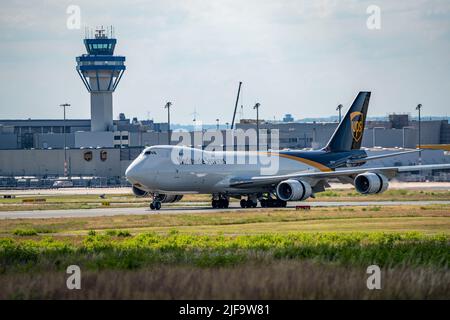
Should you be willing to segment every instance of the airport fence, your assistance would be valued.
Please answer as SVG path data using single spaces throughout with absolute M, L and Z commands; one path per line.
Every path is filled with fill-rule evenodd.
M 39 189 L 62 188 L 68 188 L 72 187 L 77 188 L 95 188 L 118 187 L 131 187 L 130 183 L 123 177 L 87 177 L 89 178 L 71 177 L 39 178 L 32 177 L 0 177 L 0 189 L 8 190 L 9 189 Z

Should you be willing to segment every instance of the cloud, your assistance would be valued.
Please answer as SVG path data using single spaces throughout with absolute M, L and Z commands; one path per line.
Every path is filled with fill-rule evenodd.
M 414 101 L 425 101 L 431 114 L 446 114 L 446 99 L 444 93 L 449 84 L 448 70 L 450 65 L 450 4 L 446 1 L 375 1 L 381 7 L 382 29 L 375 31 L 366 29 L 366 9 L 373 1 L 342 0 L 302 1 L 236 0 L 210 1 L 190 0 L 68 1 L 13 1 L 3 4 L 0 14 L 1 39 L 0 65 L 4 75 L 0 88 L 0 117 L 58 117 L 52 105 L 68 100 L 76 107 L 70 111 L 71 117 L 89 117 L 89 97 L 75 71 L 75 57 L 83 53 L 83 30 L 75 31 L 65 29 L 68 4 L 80 5 L 83 25 L 115 25 L 118 39 L 117 53 L 127 56 L 127 70 L 114 97 L 114 115 L 124 111 L 128 116 L 147 117 L 147 110 L 157 120 L 166 120 L 162 107 L 167 99 L 174 100 L 174 122 L 188 122 L 195 107 L 204 123 L 231 117 L 238 82 L 243 81 L 242 101 L 247 116 L 253 116 L 251 106 L 257 101 L 261 103 L 261 116 L 266 118 L 281 117 L 283 113 L 292 113 L 298 117 L 329 115 L 338 103 L 349 103 L 360 89 L 374 90 L 371 114 L 409 111 Z M 27 94 L 22 94 L 25 82 Z

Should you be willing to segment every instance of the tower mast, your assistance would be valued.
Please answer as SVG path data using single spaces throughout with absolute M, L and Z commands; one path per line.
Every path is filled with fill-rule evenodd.
M 125 60 L 125 56 L 115 56 L 114 51 L 117 41 L 113 36 L 112 26 L 109 33 L 101 27 L 95 30 L 94 36 L 90 36 L 88 31 L 84 43 L 87 53 L 76 58 L 77 64 L 76 69 L 83 83 L 90 94 L 91 112 L 91 131 L 95 131 L 99 132 L 106 131 L 113 131 L 113 105 L 112 94 L 116 89 L 126 68 L 124 64 Z

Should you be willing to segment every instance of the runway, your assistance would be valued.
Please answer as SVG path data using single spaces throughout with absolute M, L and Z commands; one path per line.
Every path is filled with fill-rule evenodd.
M 130 187 L 118 187 L 116 188 L 76 188 L 44 189 L 38 189 L 12 190 L 0 189 L 0 195 L 6 194 L 15 195 L 19 197 L 43 195 L 41 196 L 53 196 L 76 195 L 97 195 L 104 194 L 109 195 L 132 194 Z M 389 189 L 424 190 L 450 190 L 450 182 L 405 182 L 391 181 L 389 184 Z M 351 189 L 354 187 L 350 184 L 330 183 L 331 188 L 336 189 Z
M 0 212 L 0 220 L 9 219 L 37 219 L 60 218 L 106 217 L 110 216 L 127 215 L 166 214 L 207 213 L 230 211 L 237 211 L 254 210 L 258 209 L 264 211 L 275 209 L 279 210 L 288 209 L 293 209 L 298 205 L 304 206 L 308 205 L 312 207 L 334 207 L 357 206 L 407 206 L 416 205 L 414 206 L 437 205 L 450 205 L 450 201 L 377 201 L 355 202 L 311 202 L 290 202 L 287 208 L 267 208 L 245 209 L 240 208 L 239 203 L 230 203 L 230 208 L 226 209 L 212 209 L 208 203 L 191 203 L 191 206 L 172 206 L 163 206 L 161 210 L 157 211 L 153 211 L 146 207 L 132 208 L 106 208 L 96 209 L 42 210 L 18 211 L 6 211 Z

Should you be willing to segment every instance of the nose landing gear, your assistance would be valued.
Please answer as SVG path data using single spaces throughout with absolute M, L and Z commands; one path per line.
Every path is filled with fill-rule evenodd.
M 153 200 L 152 201 L 150 204 L 150 209 L 153 210 L 160 210 L 161 208 L 161 202 L 158 198 L 158 194 L 153 194 L 152 197 Z
M 159 201 L 152 201 L 150 204 L 150 209 L 153 210 L 160 210 L 161 208 L 161 202 Z

